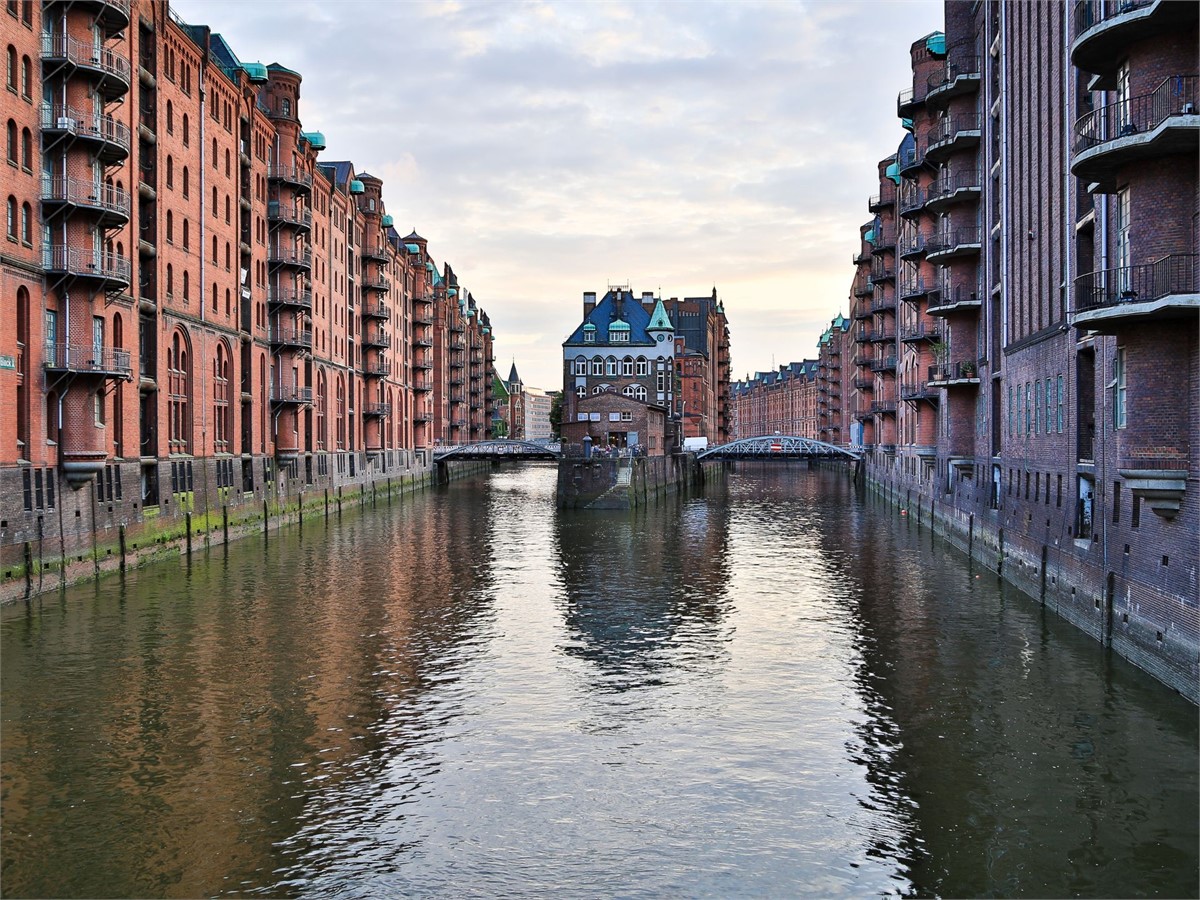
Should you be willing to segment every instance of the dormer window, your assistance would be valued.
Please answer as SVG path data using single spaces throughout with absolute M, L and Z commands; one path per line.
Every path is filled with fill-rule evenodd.
M 595 343 L 595 331 L 585 331 L 583 337 L 585 343 Z
M 630 335 L 628 331 L 610 331 L 610 343 L 629 343 Z

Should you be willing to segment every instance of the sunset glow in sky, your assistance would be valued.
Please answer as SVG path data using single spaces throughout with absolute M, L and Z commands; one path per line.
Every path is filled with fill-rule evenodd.
M 402 234 L 414 228 L 427 238 L 435 260 L 448 262 L 490 317 L 496 334 L 496 367 L 505 376 L 514 358 L 525 383 L 553 390 L 561 386 L 561 343 L 580 321 L 582 293 L 621 284 L 667 297 L 706 295 L 716 286 L 730 321 L 734 378 L 814 354 L 816 338 L 838 312 L 846 313 L 859 225 L 868 220 L 867 197 L 877 191 L 876 162 L 894 151 L 903 135 L 895 109 L 896 92 L 910 85 L 909 43 L 942 25 L 940 2 L 643 3 L 521 2 L 280 2 L 276 0 L 181 0 L 172 5 L 185 20 L 221 32 L 243 61 L 277 62 L 302 73 L 300 113 L 305 130 L 322 130 L 329 144 L 321 160 L 346 160 L 384 180 L 384 200 Z

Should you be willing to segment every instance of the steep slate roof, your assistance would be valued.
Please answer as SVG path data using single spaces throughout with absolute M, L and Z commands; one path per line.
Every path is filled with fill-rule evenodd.
M 517 371 L 514 359 L 507 382 L 508 385 L 521 382 Z
M 333 181 L 336 186 L 341 187 L 346 186 L 351 179 L 353 168 L 353 164 L 349 161 L 326 161 L 322 160 L 317 165 L 323 169 L 332 169 L 334 176 Z
M 579 325 L 563 343 L 564 346 L 591 346 L 609 344 L 609 328 L 619 321 L 628 326 L 630 346 L 654 346 L 658 343 L 647 330 L 654 327 L 665 327 L 668 331 L 673 329 L 661 301 L 657 301 L 653 314 L 645 309 L 639 298 L 629 291 L 610 291 L 588 312 Z M 589 323 L 595 327 L 596 341 L 585 344 L 583 339 L 584 329 Z M 617 312 L 618 298 L 621 306 L 619 319 Z M 615 330 L 622 330 L 618 324 Z

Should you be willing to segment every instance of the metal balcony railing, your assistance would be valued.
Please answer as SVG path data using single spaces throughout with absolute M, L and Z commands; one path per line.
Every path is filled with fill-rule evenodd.
M 949 197 L 960 191 L 971 190 L 979 191 L 982 183 L 978 172 L 971 170 L 967 170 L 949 174 L 944 177 L 933 182 L 927 187 L 927 202 L 931 204 Z
M 62 177 L 42 177 L 42 199 L 47 202 L 64 203 L 95 209 L 127 220 L 131 212 L 131 198 L 124 189 L 83 179 Z
M 1090 29 L 1114 18 L 1143 8 L 1150 5 L 1153 0 L 1077 0 L 1073 8 L 1074 34 L 1077 38 Z
M 268 291 L 268 301 L 270 305 L 288 306 L 308 309 L 312 309 L 312 289 L 301 289 L 285 287 L 270 287 Z
M 310 248 L 302 248 L 272 245 L 268 250 L 268 262 L 275 265 L 284 265 L 311 268 L 312 260 L 312 252 Z
M 368 402 L 364 404 L 362 412 L 365 417 L 383 417 L 391 414 L 391 404 L 384 402 Z
M 1155 301 L 1174 294 L 1197 294 L 1200 290 L 1200 254 L 1174 254 L 1165 256 L 1153 263 L 1100 270 L 1077 277 L 1074 282 L 1075 311 L 1079 312 L 1129 303 Z
M 981 227 L 976 226 L 960 226 L 952 228 L 931 236 L 927 239 L 926 246 L 927 255 L 931 257 L 937 254 L 949 252 L 957 248 L 971 246 L 980 244 Z
M 313 394 L 311 387 L 303 387 L 295 385 L 276 385 L 272 384 L 270 402 L 278 404 L 306 404 L 312 402 Z
M 132 376 L 131 353 L 126 350 L 90 345 L 74 345 L 47 343 L 45 347 L 45 368 L 49 370 L 74 372 L 80 374 L 96 374 L 128 378 Z
M 980 59 L 976 56 L 961 57 L 952 61 L 948 60 L 944 68 L 930 75 L 927 80 L 928 88 L 927 96 L 943 89 L 953 84 L 960 78 L 978 78 L 980 74 Z
M 284 204 L 277 201 L 270 201 L 268 205 L 268 219 L 273 222 L 281 223 L 303 228 L 310 228 L 312 223 L 312 209 L 292 204 Z
M 1113 103 L 1080 116 L 1074 124 L 1075 152 L 1079 153 L 1110 141 L 1152 131 L 1171 117 L 1196 114 L 1200 109 L 1198 93 L 1199 76 L 1169 76 L 1153 92 Z
M 43 266 L 47 271 L 68 273 L 77 277 L 94 278 L 128 284 L 131 277 L 131 260 L 117 254 L 85 248 L 53 246 L 43 248 Z
M 363 304 L 362 315 L 366 317 L 380 319 L 390 319 L 391 313 L 390 308 L 387 304 L 380 302 L 371 302 Z
M 129 127 L 110 116 L 99 112 L 89 113 L 67 105 L 44 103 L 41 108 L 41 127 L 44 131 L 68 133 L 84 139 L 99 141 L 106 145 L 101 151 L 107 158 L 122 157 L 127 155 L 131 145 Z
M 313 340 L 311 331 L 276 325 L 269 328 L 269 337 L 270 343 L 279 345 L 311 349 Z
M 42 33 L 42 60 L 49 62 L 67 61 L 71 64 L 102 76 L 99 87 L 108 97 L 118 96 L 128 91 L 131 79 L 131 63 L 109 47 L 98 47 L 63 33 Z
M 277 165 L 269 168 L 268 175 L 269 179 L 283 182 L 296 186 L 311 188 L 313 175 L 297 167 Z

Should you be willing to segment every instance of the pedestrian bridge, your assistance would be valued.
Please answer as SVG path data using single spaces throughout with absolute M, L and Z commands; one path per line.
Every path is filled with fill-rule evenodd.
M 750 437 L 711 447 L 697 454 L 697 461 L 714 460 L 759 459 L 787 460 L 802 459 L 841 459 L 855 461 L 860 460 L 860 454 L 842 447 L 804 437 L 774 434 L 766 436 Z
M 433 462 L 445 462 L 459 460 L 518 460 L 539 459 L 556 460 L 562 457 L 560 444 L 554 443 L 547 444 L 517 440 L 502 440 L 498 439 L 458 445 L 436 447 L 433 452 Z

